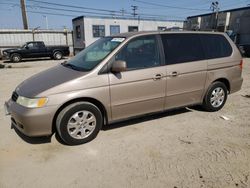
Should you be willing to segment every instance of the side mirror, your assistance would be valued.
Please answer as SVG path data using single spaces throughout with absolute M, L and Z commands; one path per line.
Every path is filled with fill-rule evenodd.
M 115 73 L 119 73 L 127 70 L 127 66 L 126 61 L 118 60 L 119 61 L 115 61 L 112 66 L 111 71 L 111 72 Z
M 25 49 L 29 49 L 29 47 L 27 46 L 25 46 Z

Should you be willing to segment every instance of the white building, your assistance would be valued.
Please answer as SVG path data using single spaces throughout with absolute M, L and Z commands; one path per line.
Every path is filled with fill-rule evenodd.
M 170 21 L 142 19 L 121 18 L 109 17 L 100 17 L 80 16 L 72 20 L 73 26 L 73 33 L 74 49 L 76 53 L 83 49 L 101 37 L 112 35 L 119 33 L 129 32 L 134 31 L 148 31 L 161 30 L 165 30 L 173 28 L 183 28 L 183 21 Z

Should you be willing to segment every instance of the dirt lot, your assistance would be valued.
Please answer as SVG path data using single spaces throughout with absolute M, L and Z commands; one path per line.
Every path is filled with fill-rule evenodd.
M 225 106 L 221 111 L 214 113 L 203 112 L 197 108 L 183 109 L 173 111 L 112 125 L 101 131 L 96 139 L 88 144 L 72 147 L 61 144 L 53 134 L 52 138 L 39 138 L 35 139 L 21 138 L 10 126 L 10 117 L 4 116 L 3 103 L 7 100 L 18 83 L 30 76 L 60 62 L 50 60 L 42 61 L 32 61 L 16 64 L 11 68 L 0 69 L 0 187 L 85 187 L 102 187 L 106 188 L 115 187 L 154 187 L 175 188 L 188 187 L 192 188 L 205 187 L 224 188 L 237 187 L 250 187 L 250 98 L 243 97 L 250 94 L 250 59 L 245 59 L 244 70 L 244 83 L 241 92 L 230 95 Z M 228 121 L 219 117 L 223 115 L 229 117 Z

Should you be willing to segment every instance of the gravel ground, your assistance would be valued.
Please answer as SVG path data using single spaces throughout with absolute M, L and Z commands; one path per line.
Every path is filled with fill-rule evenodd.
M 246 188 L 250 186 L 250 98 L 243 97 L 250 94 L 250 59 L 245 59 L 243 75 L 244 83 L 241 91 L 229 96 L 227 103 L 221 111 L 213 113 L 205 112 L 196 108 L 186 108 L 111 125 L 100 132 L 96 139 L 87 144 L 78 146 L 64 146 L 54 134 L 51 138 L 42 138 L 30 139 L 17 134 L 10 126 L 10 117 L 4 116 L 3 105 L 4 101 L 8 99 L 14 89 L 21 81 L 34 74 L 61 62 L 51 60 L 29 61 L 17 64 L 11 64 L 12 68 L 0 69 L 0 187 L 21 187 L 92 187 L 108 188 L 127 187 L 152 187 L 177 188 L 186 187 L 195 188 L 205 187 L 222 188 L 239 187 Z M 222 115 L 228 117 L 229 121 L 222 119 Z

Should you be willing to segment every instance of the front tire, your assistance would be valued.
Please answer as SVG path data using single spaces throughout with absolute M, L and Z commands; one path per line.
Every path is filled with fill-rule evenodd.
M 77 145 L 89 142 L 95 138 L 99 132 L 102 126 L 103 122 L 103 117 L 101 111 L 94 104 L 87 102 L 77 102 L 72 104 L 71 104 L 63 109 L 58 115 L 57 119 L 56 120 L 56 125 L 57 131 L 59 135 L 64 142 L 69 145 Z
M 21 61 L 22 58 L 20 54 L 15 53 L 13 54 L 12 54 L 10 59 L 13 63 L 17 63 Z
M 224 105 L 227 99 L 228 93 L 227 87 L 226 87 L 224 83 L 220 82 L 213 82 L 208 89 L 206 96 L 204 97 L 203 106 L 204 109 L 210 112 L 214 112 L 220 110 Z

